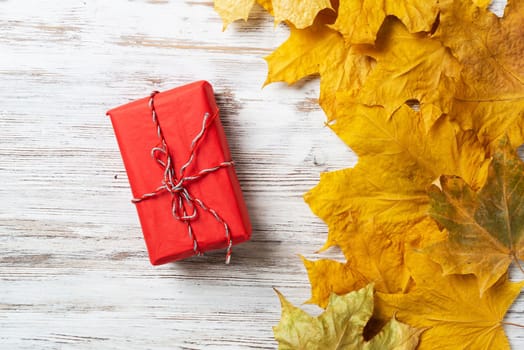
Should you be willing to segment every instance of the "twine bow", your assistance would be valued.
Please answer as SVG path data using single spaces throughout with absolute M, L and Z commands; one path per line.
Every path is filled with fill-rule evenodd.
M 215 210 L 205 205 L 203 201 L 191 195 L 187 187 L 191 183 L 200 179 L 222 168 L 233 166 L 233 161 L 224 161 L 213 167 L 203 169 L 194 174 L 186 175 L 186 170 L 190 167 L 194 160 L 196 151 L 206 134 L 208 129 L 218 114 L 218 110 L 212 116 L 206 112 L 203 118 L 202 127 L 200 131 L 191 142 L 190 155 L 186 163 L 182 165 L 177 176 L 168 147 L 158 120 L 154 102 L 154 98 L 158 91 L 155 91 L 151 93 L 148 105 L 151 111 L 152 119 L 157 131 L 157 135 L 159 139 L 160 143 L 151 149 L 151 156 L 163 170 L 163 175 L 162 184 L 152 192 L 144 194 L 137 198 L 131 199 L 134 204 L 154 197 L 162 193 L 167 192 L 171 195 L 171 211 L 174 218 L 178 221 L 185 223 L 187 227 L 189 237 L 193 242 L 193 249 L 196 255 L 202 255 L 196 236 L 191 225 L 191 221 L 198 219 L 199 214 L 198 209 L 199 208 L 212 215 L 224 228 L 225 238 L 227 242 L 226 265 L 230 262 L 232 247 L 232 241 L 229 228 L 227 224 L 218 214 Z

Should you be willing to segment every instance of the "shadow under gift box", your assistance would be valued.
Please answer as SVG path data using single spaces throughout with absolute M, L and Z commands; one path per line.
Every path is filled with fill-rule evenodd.
M 160 145 L 148 97 L 112 109 L 107 112 L 111 119 L 129 180 L 134 199 L 139 198 L 145 194 L 153 192 L 163 184 L 164 170 L 151 155 L 152 148 Z M 177 178 L 181 167 L 188 161 L 191 152 L 191 144 L 195 137 L 201 130 L 205 112 L 212 116 L 219 113 L 211 85 L 205 81 L 200 81 L 156 94 L 153 99 L 158 121 L 167 144 Z M 157 265 L 186 258 L 195 254 L 193 240 L 190 236 L 186 222 L 175 219 L 172 213 L 172 194 L 164 191 L 152 197 L 136 203 L 138 213 L 151 263 Z M 214 210 L 228 224 L 233 245 L 249 240 L 251 233 L 251 224 L 235 171 L 233 166 L 228 166 L 207 174 L 195 181 L 184 183 L 186 188 L 193 198 L 198 198 L 209 208 Z M 194 160 L 185 172 L 186 176 L 214 167 L 223 162 L 232 160 L 221 122 L 218 115 L 208 128 L 196 151 Z M 197 217 L 189 222 L 201 252 L 217 249 L 226 248 L 228 244 L 224 226 L 209 212 L 202 209 L 195 203 Z

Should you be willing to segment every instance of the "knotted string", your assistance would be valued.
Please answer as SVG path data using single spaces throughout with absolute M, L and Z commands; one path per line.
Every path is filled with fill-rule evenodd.
M 187 227 L 189 237 L 193 242 L 193 249 L 196 255 L 202 255 L 197 239 L 191 225 L 191 221 L 198 219 L 198 207 L 211 215 L 224 227 L 225 236 L 227 243 L 226 264 L 229 264 L 232 250 L 232 239 L 230 233 L 229 227 L 225 221 L 221 218 L 215 210 L 205 205 L 203 201 L 193 196 L 187 188 L 188 185 L 222 168 L 230 167 L 234 164 L 233 161 L 224 161 L 215 166 L 201 170 L 193 174 L 185 175 L 186 171 L 192 164 L 195 158 L 196 151 L 204 138 L 210 126 L 218 114 L 218 109 L 212 117 L 207 111 L 204 115 L 201 129 L 191 142 L 190 155 L 188 159 L 181 167 L 177 176 L 167 143 L 164 136 L 158 120 L 154 102 L 154 98 L 158 91 L 155 91 L 151 93 L 148 105 L 151 111 L 153 122 L 157 131 L 157 135 L 160 143 L 151 149 L 151 156 L 163 170 L 163 175 L 162 184 L 152 192 L 144 194 L 137 198 L 131 199 L 134 204 L 154 197 L 162 193 L 167 192 L 171 195 L 171 211 L 174 218 L 178 221 L 185 223 Z

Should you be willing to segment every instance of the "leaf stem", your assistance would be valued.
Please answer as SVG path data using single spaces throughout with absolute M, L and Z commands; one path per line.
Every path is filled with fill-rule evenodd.
M 507 325 L 513 326 L 517 327 L 524 328 L 524 325 L 519 324 L 511 322 L 502 322 L 502 324 Z

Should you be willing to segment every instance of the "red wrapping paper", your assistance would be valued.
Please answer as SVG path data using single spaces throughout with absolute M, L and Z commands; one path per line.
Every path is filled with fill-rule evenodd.
M 148 103 L 148 97 L 118 107 L 107 112 L 111 119 L 127 173 L 134 198 L 138 198 L 147 193 L 151 193 L 162 184 L 164 171 L 151 156 L 151 149 L 159 144 L 159 140 Z M 201 130 L 204 113 L 214 115 L 218 110 L 211 85 L 203 80 L 154 95 L 154 104 L 158 120 L 177 173 L 190 156 L 192 141 Z M 137 210 L 151 263 L 157 265 L 186 258 L 195 254 L 192 241 L 186 223 L 176 220 L 172 214 L 172 195 L 166 191 L 136 204 Z M 192 196 L 201 199 L 207 207 L 214 209 L 228 225 L 233 244 L 237 244 L 248 240 L 251 234 L 251 225 L 234 167 L 222 168 L 186 185 Z M 186 173 L 191 174 L 232 159 L 220 119 L 217 116 L 209 127 L 198 148 L 194 160 Z M 198 217 L 190 223 L 201 252 L 227 247 L 228 242 L 225 236 L 224 226 L 208 212 L 198 209 Z

